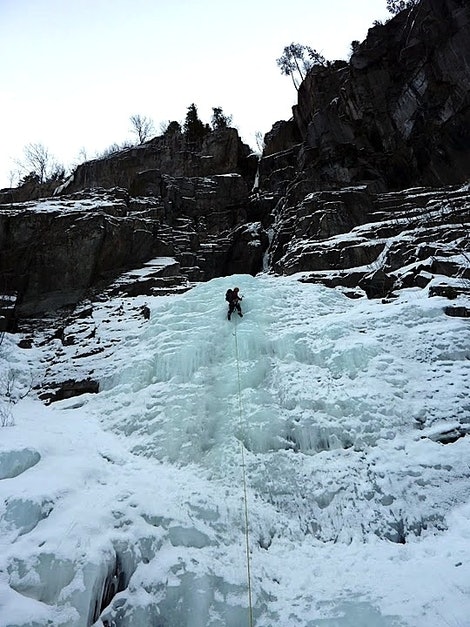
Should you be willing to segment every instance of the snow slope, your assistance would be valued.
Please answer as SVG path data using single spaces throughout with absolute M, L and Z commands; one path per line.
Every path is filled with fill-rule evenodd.
M 16 425 L 0 429 L 0 627 L 97 626 L 236 627 L 249 624 L 241 441 L 245 460 L 253 614 L 256 627 L 285 626 L 320 627 L 395 627 L 470 626 L 470 437 L 461 437 L 448 444 L 439 443 L 444 432 L 470 427 L 470 336 L 468 320 L 444 315 L 445 300 L 427 297 L 426 291 L 408 290 L 392 303 L 346 298 L 341 292 L 287 278 L 240 276 L 211 280 L 182 295 L 145 299 L 152 313 L 146 324 L 129 317 L 116 324 L 109 319 L 110 302 L 95 306 L 94 314 L 102 339 L 118 338 L 114 352 L 88 356 L 101 380 L 100 394 L 82 396 L 45 407 L 30 394 L 11 407 Z M 0 348 L 2 380 L 12 380 L 18 397 L 30 378 L 40 381 L 47 348 L 20 350 L 8 335 Z M 242 292 L 244 317 L 227 322 L 224 291 L 237 283 Z M 75 371 L 64 347 L 63 371 Z

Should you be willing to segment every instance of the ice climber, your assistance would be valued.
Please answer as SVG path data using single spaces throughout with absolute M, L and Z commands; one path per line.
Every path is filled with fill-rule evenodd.
M 228 301 L 229 305 L 227 316 L 229 321 L 231 319 L 231 315 L 236 308 L 237 310 L 239 317 L 243 317 L 240 304 L 242 297 L 239 293 L 239 289 L 240 288 L 236 287 L 232 289 L 228 289 L 224 298 Z

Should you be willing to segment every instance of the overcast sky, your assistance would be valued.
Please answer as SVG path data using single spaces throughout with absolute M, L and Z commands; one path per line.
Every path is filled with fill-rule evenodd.
M 14 160 L 23 158 L 23 146 L 31 142 L 43 143 L 56 158 L 67 166 L 78 160 L 82 148 L 90 159 L 110 145 L 131 139 L 129 117 L 136 113 L 152 118 L 159 134 L 160 123 L 170 120 L 184 121 L 188 106 L 194 102 L 203 121 L 210 122 L 212 107 L 221 106 L 226 114 L 230 114 L 244 141 L 255 148 L 255 132 L 267 132 L 275 121 L 289 118 L 297 95 L 289 77 L 282 76 L 276 64 L 284 46 L 294 41 L 314 47 L 330 60 L 348 58 L 352 39 L 362 40 L 375 19 L 387 20 L 386 0 L 155 0 L 0 0 L 0 146 L 0 187 L 9 186 L 9 173 L 16 168 Z

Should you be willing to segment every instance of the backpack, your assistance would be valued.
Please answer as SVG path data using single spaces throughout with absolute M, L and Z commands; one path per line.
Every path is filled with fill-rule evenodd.
M 227 302 L 231 302 L 231 301 L 233 298 L 233 291 L 230 289 L 228 289 L 226 293 L 225 298 Z

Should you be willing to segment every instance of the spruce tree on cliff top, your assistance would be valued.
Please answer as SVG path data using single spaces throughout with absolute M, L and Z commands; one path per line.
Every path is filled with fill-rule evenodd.
M 210 131 L 210 127 L 199 119 L 196 105 L 193 102 L 188 108 L 183 127 L 183 131 L 189 148 L 199 148 L 203 139 Z

